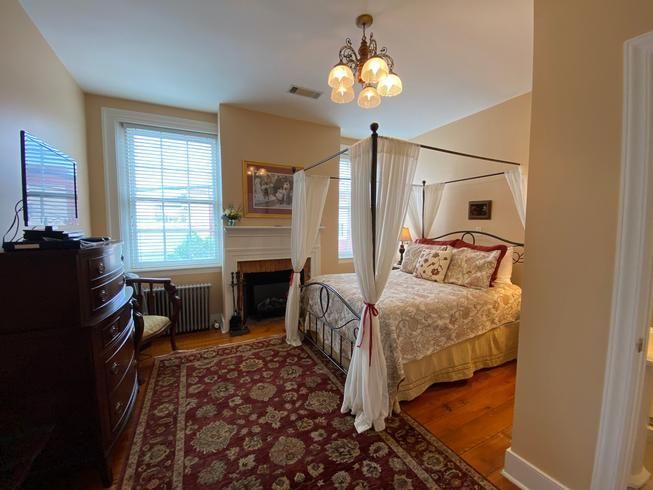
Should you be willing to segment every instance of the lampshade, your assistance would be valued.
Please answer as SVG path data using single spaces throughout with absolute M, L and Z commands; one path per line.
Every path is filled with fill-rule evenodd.
M 352 86 L 347 87 L 342 84 L 332 90 L 331 95 L 331 101 L 342 104 L 351 102 L 354 98 L 355 94 L 354 90 Z
M 412 238 L 408 227 L 403 227 L 401 230 L 399 239 L 402 241 L 412 241 Z
M 336 88 L 341 85 L 343 85 L 346 87 L 352 87 L 355 81 L 353 73 L 351 69 L 347 65 L 343 64 L 336 64 L 331 70 L 328 77 L 328 85 L 332 88 Z
M 385 60 L 378 56 L 373 56 L 366 61 L 361 72 L 361 77 L 365 83 L 376 83 L 389 74 L 389 69 Z
M 380 80 L 377 85 L 377 90 L 380 95 L 386 97 L 390 97 L 398 95 L 402 92 L 402 83 L 400 78 L 392 72 Z
M 367 109 L 376 107 L 380 104 L 381 100 L 379 95 L 376 89 L 372 86 L 366 85 L 364 89 L 360 93 L 357 101 L 359 106 Z

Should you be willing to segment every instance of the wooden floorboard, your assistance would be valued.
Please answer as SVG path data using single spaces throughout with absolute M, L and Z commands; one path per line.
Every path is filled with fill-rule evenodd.
M 478 372 L 469 380 L 451 383 L 442 383 L 431 387 L 424 393 L 414 400 L 400 404 L 403 411 L 413 417 L 439 439 L 500 489 L 512 490 L 518 488 L 500 474 L 504 463 L 505 450 L 511 446 L 516 361 L 498 367 Z
M 512 362 L 500 367 L 478 372 L 470 380 L 434 385 L 414 401 L 401 403 L 402 409 L 425 427 L 501 490 L 512 490 L 517 488 L 501 475 L 505 450 L 510 447 L 511 437 L 516 363 Z M 283 319 L 253 324 L 249 334 L 233 338 L 214 330 L 177 336 L 178 350 L 194 350 L 282 334 L 284 330 Z M 160 338 L 140 354 L 139 372 L 143 380 L 137 402 L 136 415 L 140 410 L 153 362 L 154 357 L 171 353 L 168 339 Z M 136 426 L 137 415 L 133 416 L 116 446 L 113 464 L 114 482 L 118 481 L 129 453 L 131 442 Z M 96 472 L 91 469 L 80 472 L 75 476 L 74 481 L 52 482 L 52 488 L 95 490 L 102 488 Z

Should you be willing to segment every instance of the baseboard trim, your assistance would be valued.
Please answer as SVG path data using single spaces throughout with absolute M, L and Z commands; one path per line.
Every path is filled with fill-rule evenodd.
M 509 447 L 505 454 L 505 463 L 502 475 L 522 490 L 568 490 L 568 488 L 514 452 Z

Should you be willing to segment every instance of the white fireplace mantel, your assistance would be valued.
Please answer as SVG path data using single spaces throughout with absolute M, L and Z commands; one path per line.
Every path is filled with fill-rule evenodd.
M 224 226 L 223 241 L 222 293 L 223 301 L 224 320 L 227 325 L 233 313 L 233 300 L 231 284 L 231 272 L 237 272 L 238 262 L 247 261 L 277 259 L 285 259 L 290 258 L 290 245 L 291 225 L 238 225 L 236 226 Z M 320 239 L 319 235 L 311 251 L 311 275 L 319 275 L 321 260 Z

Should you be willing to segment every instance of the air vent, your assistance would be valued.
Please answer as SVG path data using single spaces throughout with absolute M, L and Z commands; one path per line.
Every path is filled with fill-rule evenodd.
M 318 99 L 323 93 L 317 91 L 297 86 L 293 86 L 289 89 L 289 93 L 297 95 L 314 99 Z

